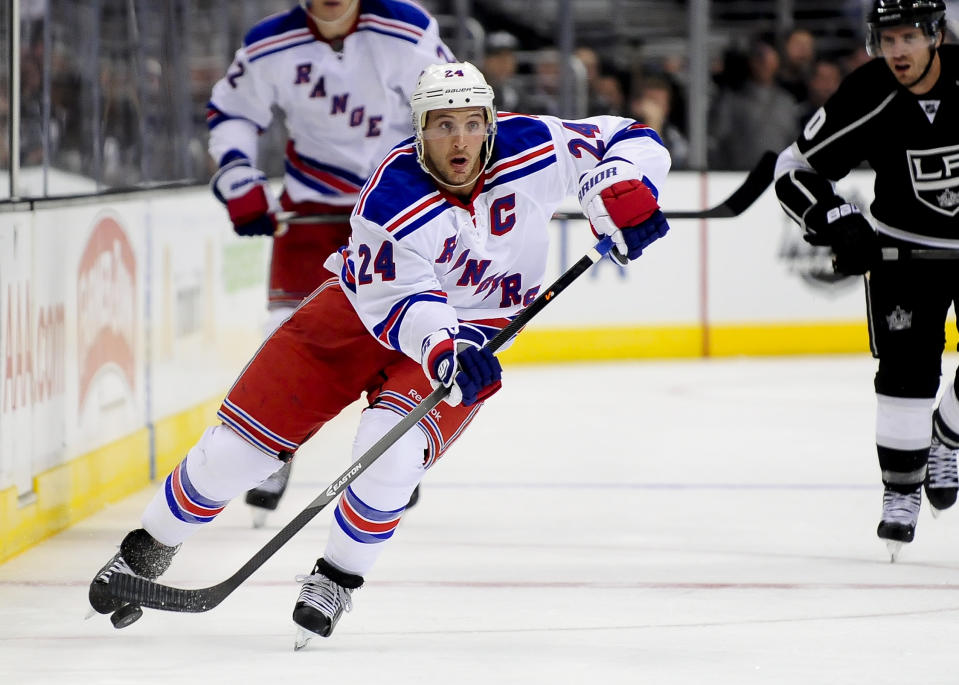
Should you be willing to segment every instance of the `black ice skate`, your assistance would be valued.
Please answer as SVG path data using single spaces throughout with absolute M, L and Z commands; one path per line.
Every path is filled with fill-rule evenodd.
M 408 510 L 414 506 L 415 506 L 419 499 L 420 493 L 420 489 L 419 485 L 417 485 L 410 497 L 405 509 Z
M 955 449 L 943 444 L 934 434 L 928 458 L 928 465 L 926 477 L 924 484 L 926 496 L 933 516 L 938 516 L 941 511 L 947 509 L 955 504 L 959 490 L 959 474 L 957 474 L 957 453 L 959 449 Z
M 351 595 L 353 590 L 360 588 L 363 584 L 363 577 L 339 570 L 320 558 L 317 562 L 311 574 L 306 576 L 297 576 L 297 581 L 303 584 L 293 612 L 293 619 L 298 628 L 295 644 L 295 650 L 302 649 L 314 636 L 329 637 L 342 614 L 352 609 Z
M 913 542 L 921 502 L 921 485 L 892 486 L 887 484 L 884 491 L 882 517 L 877 529 L 877 535 L 886 541 L 887 547 L 891 557 L 890 561 L 895 562 L 903 544 Z
M 292 460 L 286 462 L 281 468 L 272 474 L 262 483 L 246 493 L 245 502 L 253 508 L 253 525 L 255 529 L 264 526 L 268 512 L 276 510 L 280 500 L 286 489 L 288 484 L 292 467 Z
M 155 580 L 166 571 L 179 547 L 169 547 L 157 541 L 145 529 L 137 529 L 128 533 L 120 545 L 120 550 L 97 574 L 91 583 L 89 591 L 89 602 L 94 611 L 101 614 L 111 614 L 111 621 L 116 629 L 127 627 L 142 616 L 142 609 L 138 606 L 116 598 L 109 592 L 108 585 L 114 574 L 121 573 Z

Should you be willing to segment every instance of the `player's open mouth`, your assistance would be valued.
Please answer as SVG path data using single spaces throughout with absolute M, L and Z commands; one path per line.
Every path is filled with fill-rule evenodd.
M 469 162 L 468 158 L 462 156 L 458 156 L 451 159 L 450 163 L 453 170 L 460 173 L 466 172 L 468 169 Z

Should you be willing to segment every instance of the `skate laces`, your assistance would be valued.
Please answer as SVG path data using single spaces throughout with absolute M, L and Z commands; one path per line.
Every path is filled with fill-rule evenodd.
M 889 523 L 897 523 L 914 526 L 917 520 L 921 502 L 921 493 L 919 489 L 905 494 L 886 488 L 884 492 L 882 521 Z
M 107 584 L 114 573 L 120 573 L 134 576 L 138 576 L 130 567 L 121 554 L 117 553 L 111 563 L 97 576 L 96 581 Z
M 935 437 L 933 438 L 928 460 L 928 481 L 929 487 L 940 488 L 954 488 L 959 486 L 959 471 L 957 471 L 957 454 L 958 450 L 954 450 L 944 444 Z
M 342 611 L 350 612 L 352 610 L 351 589 L 343 587 L 327 577 L 317 573 L 318 574 L 300 575 L 295 576 L 296 582 L 303 584 L 299 596 L 299 600 L 318 610 L 331 619 L 335 617 Z

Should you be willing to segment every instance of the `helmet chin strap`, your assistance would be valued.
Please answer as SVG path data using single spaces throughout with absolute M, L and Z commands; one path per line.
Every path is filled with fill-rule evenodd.
M 911 83 L 905 86 L 908 89 L 910 89 L 918 84 L 926 77 L 930 70 L 937 51 L 936 47 L 929 47 L 929 58 L 926 66 L 918 78 Z
M 438 183 L 446 187 L 459 189 L 471 186 L 477 181 L 484 171 L 486 167 L 485 163 L 480 166 L 476 174 L 472 179 L 460 184 L 453 184 L 439 178 L 433 171 L 428 162 L 425 165 L 427 173 Z

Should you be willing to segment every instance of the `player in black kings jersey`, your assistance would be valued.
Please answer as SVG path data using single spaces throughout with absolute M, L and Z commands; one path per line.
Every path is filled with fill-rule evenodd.
M 956 455 L 959 450 L 959 401 L 954 380 L 945 390 L 934 411 L 940 381 L 945 322 L 950 305 L 959 301 L 959 134 L 959 46 L 944 45 L 945 5 L 941 0 L 875 0 L 867 20 L 867 49 L 876 58 L 850 74 L 830 100 L 810 118 L 798 140 L 780 155 L 776 170 L 776 192 L 785 212 L 802 227 L 807 242 L 832 247 L 834 269 L 840 274 L 865 274 L 867 312 L 872 353 L 879 361 L 874 383 L 878 401 L 876 435 L 879 464 L 885 490 L 878 536 L 886 541 L 894 561 L 902 544 L 913 541 L 923 485 L 934 514 L 956 503 Z M 833 183 L 864 162 L 875 171 L 875 196 L 870 208 L 876 227 L 835 191 Z

